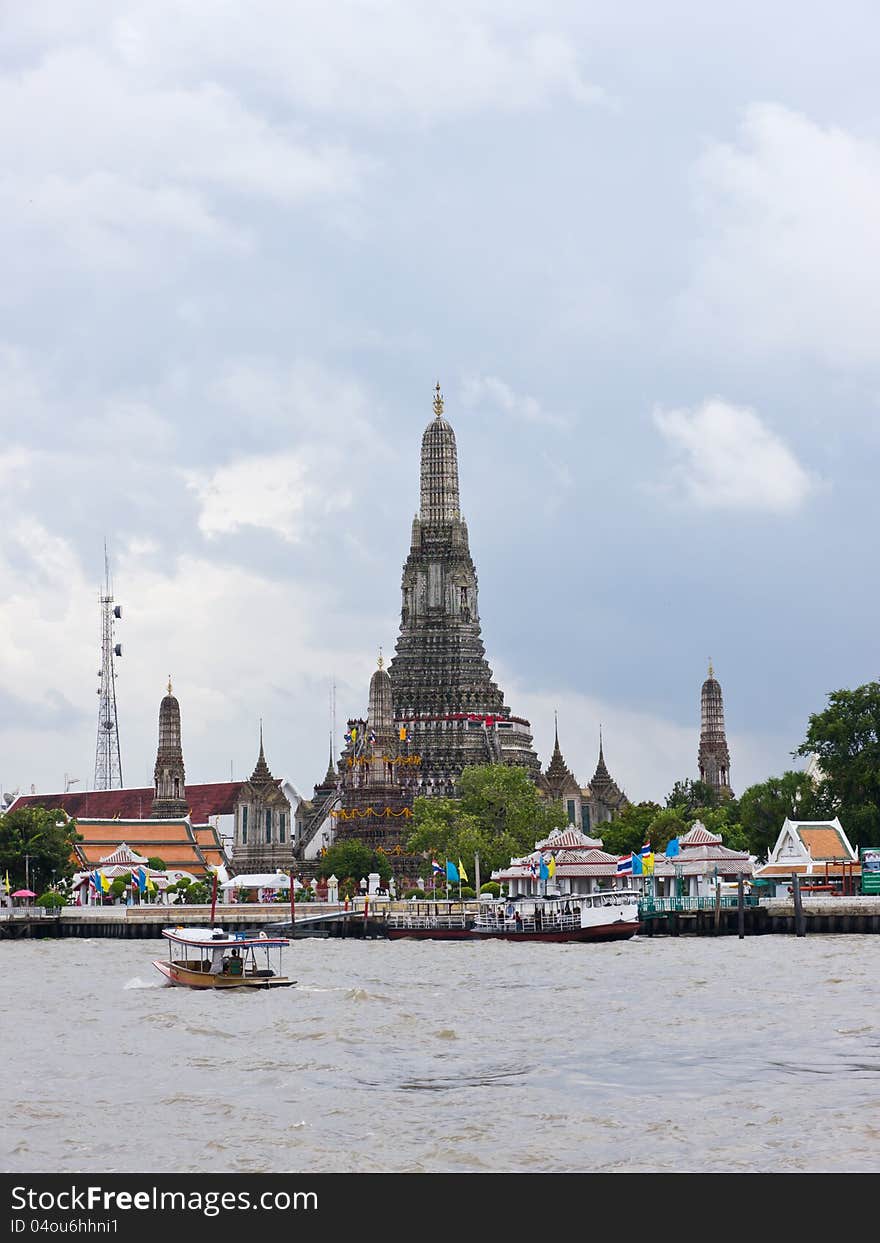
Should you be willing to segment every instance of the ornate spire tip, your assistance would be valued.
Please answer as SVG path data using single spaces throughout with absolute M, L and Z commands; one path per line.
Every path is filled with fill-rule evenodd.
M 167 693 L 170 697 L 173 693 L 172 686 L 172 681 L 170 673 L 168 677 L 167 689 Z
M 433 405 L 434 412 L 437 418 L 441 418 L 444 410 L 444 400 L 440 388 L 439 380 L 435 385 Z

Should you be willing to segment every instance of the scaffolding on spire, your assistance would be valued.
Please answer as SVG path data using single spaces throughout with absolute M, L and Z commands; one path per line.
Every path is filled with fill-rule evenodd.
M 116 693 L 115 657 L 122 657 L 122 645 L 114 642 L 114 625 L 122 616 L 121 606 L 115 603 L 112 592 L 108 551 L 105 539 L 104 549 L 105 573 L 104 589 L 100 597 L 101 609 L 101 668 L 98 673 L 99 682 L 98 691 L 99 701 L 94 786 L 96 790 L 122 789 L 123 785 Z

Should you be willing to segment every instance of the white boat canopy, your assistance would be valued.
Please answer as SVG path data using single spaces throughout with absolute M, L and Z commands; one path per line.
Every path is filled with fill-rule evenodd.
M 289 889 L 291 884 L 289 874 L 278 872 L 273 874 L 244 874 L 238 875 L 222 883 L 219 887 L 225 890 L 232 889 Z M 301 883 L 294 879 L 294 888 L 302 888 Z

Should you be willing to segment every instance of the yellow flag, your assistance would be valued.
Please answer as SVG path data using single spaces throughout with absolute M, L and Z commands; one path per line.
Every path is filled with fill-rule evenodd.
M 655 870 L 655 854 L 652 852 L 642 856 L 642 869 L 643 875 L 653 875 Z
M 551 856 L 547 866 L 549 877 L 553 877 L 557 869 L 556 868 L 555 858 L 551 853 Z
M 462 863 L 460 859 L 458 861 L 458 868 L 459 874 L 461 881 L 468 882 L 468 877 Z
M 8 896 L 11 888 L 8 873 L 8 868 L 5 875 L 5 890 Z

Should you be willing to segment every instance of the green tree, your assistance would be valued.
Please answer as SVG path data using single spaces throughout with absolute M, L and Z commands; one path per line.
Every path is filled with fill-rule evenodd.
M 73 874 L 73 845 L 83 839 L 76 831 L 75 822 L 67 818 L 63 811 L 28 806 L 14 810 L 0 817 L 0 873 L 4 878 L 8 871 L 12 891 L 24 886 L 27 878 L 31 889 L 38 893 L 49 888 L 53 883 L 69 877 Z
M 158 871 L 166 871 L 166 866 L 165 862 L 161 857 L 153 856 L 148 858 L 148 866 L 151 870 Z
M 662 810 L 657 803 L 648 801 L 637 804 L 630 804 L 621 811 L 610 821 L 595 825 L 591 830 L 592 835 L 602 840 L 604 850 L 613 854 L 624 854 L 639 850 L 646 841 L 652 841 L 651 834 L 652 827 Z M 669 836 L 675 836 L 674 832 L 670 831 Z
M 124 896 L 129 886 L 129 878 L 120 876 L 114 879 L 111 883 L 109 893 L 110 897 L 116 900 Z
M 843 689 L 829 693 L 826 710 L 810 716 L 806 736 L 796 753 L 801 756 L 816 755 L 823 776 L 818 785 L 817 803 L 839 817 L 850 840 L 854 845 L 873 845 L 880 841 L 880 683 L 874 681 L 851 690 Z
M 335 843 L 320 859 L 318 870 L 319 875 L 324 876 L 336 875 L 340 882 L 350 878 L 356 882 L 374 872 L 378 873 L 382 882 L 387 882 L 391 875 L 391 866 L 386 854 L 372 850 L 366 843 L 353 838 Z
M 483 874 L 508 864 L 511 858 L 531 851 L 536 841 L 545 838 L 553 828 L 566 826 L 567 819 L 561 803 L 550 802 L 543 798 L 524 768 L 506 765 L 466 766 L 459 779 L 456 798 L 415 799 L 412 829 L 406 845 L 411 852 L 464 863 L 469 875 L 474 855 L 479 853 Z
M 681 781 L 676 781 L 671 792 L 667 797 L 666 804 L 667 808 L 675 808 L 688 815 L 707 808 L 714 808 L 724 801 L 725 797 L 716 787 L 698 780 L 685 779 Z
M 766 859 L 776 841 L 785 818 L 807 820 L 819 817 L 825 814 L 821 804 L 821 799 L 811 779 L 806 773 L 788 770 L 779 777 L 772 777 L 745 790 L 739 800 L 739 817 L 746 843 L 744 848 L 761 859 Z

